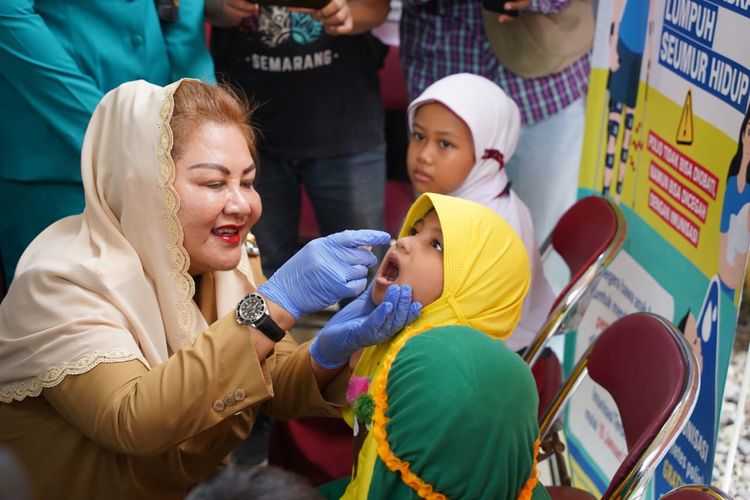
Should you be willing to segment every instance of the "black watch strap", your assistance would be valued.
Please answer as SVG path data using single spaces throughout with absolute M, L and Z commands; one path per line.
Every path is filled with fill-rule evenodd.
M 284 330 L 280 328 L 274 320 L 270 316 L 266 314 L 253 326 L 271 340 L 276 343 L 282 340 L 286 334 Z

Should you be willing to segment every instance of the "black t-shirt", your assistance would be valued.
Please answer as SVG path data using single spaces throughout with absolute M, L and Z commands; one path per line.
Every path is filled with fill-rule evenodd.
M 261 133 L 259 149 L 278 157 L 289 159 L 323 158 L 356 153 L 384 143 L 383 111 L 380 97 L 378 71 L 388 48 L 369 33 L 352 36 L 328 36 L 320 23 L 307 14 L 292 12 L 283 7 L 261 7 L 261 15 L 248 18 L 236 29 L 212 29 L 211 48 L 219 80 L 241 86 L 257 107 L 252 120 Z

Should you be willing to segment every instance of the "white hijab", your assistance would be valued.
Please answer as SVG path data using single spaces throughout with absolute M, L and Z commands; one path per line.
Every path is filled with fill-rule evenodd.
M 174 188 L 175 166 L 170 154 L 173 143 L 170 121 L 174 106 L 173 95 L 180 81 L 163 88 L 140 80 L 124 84 L 107 94 L 97 106 L 84 137 L 81 164 L 86 205 L 83 214 L 66 218 L 51 225 L 31 243 L 20 260 L 14 281 L 0 308 L 0 401 L 5 403 L 40 394 L 43 388 L 58 385 L 65 376 L 87 372 L 102 362 L 116 362 L 137 359 L 149 368 L 162 363 L 208 325 L 193 300 L 195 284 L 188 272 L 190 258 L 182 244 L 183 232 L 177 217 L 180 201 Z M 252 274 L 246 255 L 235 270 L 213 273 L 217 311 L 220 315 L 232 309 L 244 294 L 253 289 Z
M 492 209 L 504 218 L 518 233 L 526 246 L 531 264 L 532 282 L 524 304 L 524 311 L 518 326 L 506 343 L 510 348 L 517 350 L 528 345 L 547 317 L 554 295 L 544 275 L 537 243 L 534 235 L 533 222 L 528 209 L 521 199 L 507 186 L 509 182 L 505 168 L 516 148 L 521 128 L 520 112 L 515 102 L 497 85 L 484 77 L 467 73 L 448 75 L 432 84 L 408 106 L 409 131 L 412 130 L 417 109 L 423 104 L 437 102 L 448 108 L 466 124 L 471 132 L 474 146 L 475 164 L 462 184 L 450 195 L 474 201 Z
M 508 178 L 504 168 L 515 151 L 521 128 L 521 119 L 519 109 L 513 100 L 498 86 L 484 77 L 467 73 L 461 73 L 445 77 L 431 85 L 408 106 L 409 129 L 412 130 L 416 111 L 421 105 L 433 102 L 437 102 L 447 107 L 465 123 L 471 131 L 474 147 L 475 164 L 464 182 L 453 192 L 447 194 L 477 202 L 497 211 L 499 195 L 504 191 L 508 183 Z

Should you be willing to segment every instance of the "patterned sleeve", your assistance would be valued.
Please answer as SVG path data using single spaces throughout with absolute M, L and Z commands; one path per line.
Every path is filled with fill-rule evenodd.
M 571 0 L 530 0 L 530 4 L 526 10 L 537 13 L 548 14 L 560 12 L 569 4 Z

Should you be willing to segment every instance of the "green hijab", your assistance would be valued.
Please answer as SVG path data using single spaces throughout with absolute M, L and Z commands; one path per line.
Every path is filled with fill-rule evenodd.
M 537 393 L 533 378 L 526 363 L 500 341 L 467 326 L 436 327 L 409 339 L 398 351 L 380 382 L 385 384 L 385 396 L 376 387 L 374 392 L 375 414 L 372 433 L 377 443 L 377 455 L 368 488 L 356 488 L 370 499 L 403 499 L 436 494 L 449 498 L 486 499 L 549 498 L 543 487 L 536 483 Z

